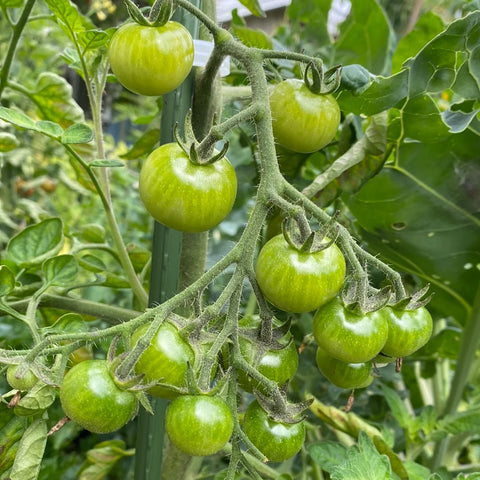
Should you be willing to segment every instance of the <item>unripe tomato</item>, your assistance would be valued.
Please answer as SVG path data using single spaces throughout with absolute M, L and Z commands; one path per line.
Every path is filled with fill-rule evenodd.
M 66 374 L 60 388 L 60 401 L 65 414 L 72 420 L 90 432 L 99 433 L 108 433 L 118 430 L 130 420 L 136 412 L 138 403 L 136 395 L 128 391 L 120 389 L 115 382 L 109 370 L 107 361 L 95 359 L 81 362 L 70 369 Z
M 28 390 L 34 386 L 38 380 L 35 374 L 29 369 L 19 378 L 16 377 L 16 375 L 19 365 L 9 365 L 7 369 L 7 381 L 12 389 L 21 390 Z
M 229 214 L 235 200 L 237 184 L 235 170 L 225 157 L 211 164 L 205 165 L 195 165 L 176 142 L 163 145 L 152 152 L 143 165 L 139 180 L 139 189 L 141 198 L 149 213 L 159 222 L 174 229 L 189 233 L 205 231 L 210 229 L 220 223 Z
M 388 324 L 388 335 L 386 343 L 382 349 L 382 353 L 391 357 L 404 357 L 413 353 L 426 344 L 432 335 L 433 325 L 432 317 L 426 308 L 422 307 L 414 310 L 399 310 L 385 306 L 384 310 Z
M 346 363 L 359 363 L 366 362 L 374 358 L 382 349 L 387 339 L 388 331 L 388 323 L 383 309 L 361 315 L 355 313 L 345 308 L 339 299 L 335 299 L 316 311 L 313 322 L 313 334 L 318 345 L 331 356 Z
M 267 378 L 281 385 L 295 376 L 298 366 L 298 353 L 292 336 L 290 331 L 278 341 L 284 348 L 278 349 L 273 347 L 260 351 L 253 341 L 245 337 L 240 337 L 239 341 L 240 351 L 247 362 L 254 367 Z M 255 381 L 242 371 L 239 371 L 238 377 L 239 383 L 244 390 L 251 393 L 254 388 L 261 390 L 261 386 Z M 251 316 L 240 319 L 239 326 L 244 327 L 258 328 L 260 324 L 260 320 L 258 316 Z
M 232 435 L 234 423 L 232 414 L 226 402 L 220 397 L 200 395 L 186 395 L 175 398 L 167 408 L 165 428 L 172 443 L 183 452 L 193 456 L 205 456 L 214 454 L 224 447 Z
M 122 85 L 133 92 L 143 95 L 156 96 L 170 92 L 177 88 L 185 79 L 192 68 L 194 53 L 194 49 L 192 37 L 186 28 L 177 22 L 169 21 L 165 25 L 156 27 L 144 26 L 134 23 L 126 23 L 116 31 L 111 40 L 108 52 L 112 71 Z
M 147 349 L 142 353 L 135 366 L 135 370 L 137 374 L 145 373 L 144 379 L 146 383 L 157 381 L 177 387 L 181 387 L 186 386 L 186 374 L 189 362 L 193 367 L 195 357 L 194 352 L 188 342 L 182 338 L 176 326 L 166 320 L 160 326 Z M 149 389 L 149 393 L 155 396 L 166 398 L 175 398 L 176 392 L 160 386 L 155 386 Z M 146 332 L 150 325 L 146 324 L 138 328 L 133 334 L 131 338 L 131 349 L 136 343 Z
M 305 426 L 303 421 L 296 423 L 290 424 L 278 422 L 270 418 L 267 412 L 266 412 L 255 399 L 248 407 L 245 413 L 243 428 L 245 433 L 250 440 L 265 456 L 269 461 L 280 462 L 288 459 L 294 456 L 301 448 L 305 439 Z
M 315 253 L 306 253 L 293 248 L 281 234 L 272 238 L 264 245 L 259 254 L 256 266 L 256 278 L 260 288 L 267 300 L 281 310 L 298 313 L 315 310 L 329 301 L 337 295 L 343 283 L 346 270 L 345 260 L 339 248 L 334 244 L 327 248 Z
M 337 359 L 327 354 L 322 348 L 318 347 L 316 355 L 316 363 L 320 371 L 328 380 L 339 388 L 348 389 L 363 388 L 367 386 L 372 382 L 373 378 L 371 374 L 372 363 L 371 361 L 359 363 L 347 363 Z
M 309 153 L 321 149 L 333 139 L 338 129 L 340 121 L 340 110 L 337 102 L 331 94 L 324 95 L 312 93 L 302 80 L 296 79 L 287 79 L 275 85 L 270 93 L 270 104 L 272 116 L 272 127 L 276 141 L 284 147 L 293 151 L 303 153 Z

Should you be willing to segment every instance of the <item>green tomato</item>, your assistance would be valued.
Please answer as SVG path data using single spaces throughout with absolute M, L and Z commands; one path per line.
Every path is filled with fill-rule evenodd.
M 186 395 L 178 397 L 167 407 L 165 429 L 172 443 L 183 452 L 193 456 L 207 456 L 215 453 L 225 446 L 232 434 L 234 423 L 232 414 L 226 402 L 220 397 L 197 395 Z
M 345 260 L 339 248 L 334 244 L 327 248 L 315 253 L 304 253 L 291 246 L 281 234 L 272 238 L 264 245 L 259 254 L 256 266 L 256 277 L 259 287 L 268 301 L 281 310 L 298 313 L 315 310 L 329 301 L 337 295 L 343 283 L 346 270 Z
M 248 338 L 241 336 L 239 339 L 240 350 L 245 360 L 267 378 L 281 385 L 294 376 L 297 370 L 299 361 L 296 347 L 291 334 L 288 333 L 279 340 L 280 345 L 284 345 L 282 349 L 264 347 L 259 349 L 257 345 Z M 248 392 L 252 392 L 253 388 L 262 390 L 261 385 L 242 371 L 239 371 L 238 376 L 239 383 L 244 390 Z M 258 329 L 260 325 L 260 318 L 256 316 L 243 317 L 239 322 L 239 326 L 253 329 Z
M 245 433 L 250 440 L 265 456 L 269 461 L 280 462 L 288 459 L 294 456 L 301 448 L 305 439 L 305 426 L 303 420 L 298 423 L 289 424 L 278 422 L 270 418 L 267 412 L 266 412 L 255 399 L 248 407 L 245 413 L 243 428 Z
M 388 335 L 387 340 L 382 350 L 383 354 L 394 358 L 407 356 L 413 353 L 426 344 L 432 335 L 433 325 L 432 317 L 426 308 L 422 307 L 414 310 L 399 310 L 385 306 L 384 310 L 388 324 Z
M 146 383 L 158 381 L 177 387 L 186 387 L 186 375 L 188 364 L 193 366 L 195 358 L 195 354 L 189 343 L 181 337 L 177 327 L 170 322 L 165 321 L 160 326 L 147 349 L 142 353 L 135 366 L 135 373 L 145 375 L 144 379 Z M 147 391 L 156 397 L 173 398 L 177 395 L 173 390 L 160 386 L 154 386 Z M 133 348 L 138 341 L 146 332 L 150 325 L 146 324 L 140 327 L 132 334 L 131 341 L 131 348 Z
M 193 65 L 194 49 L 192 37 L 186 28 L 179 23 L 170 21 L 164 25 L 156 27 L 144 26 L 134 23 L 126 23 L 116 31 L 111 40 L 108 52 L 112 71 L 122 85 L 131 91 L 142 95 L 157 96 L 173 91 L 185 80 Z
M 301 79 L 287 79 L 275 85 L 270 93 L 270 104 L 272 116 L 272 126 L 274 135 L 277 142 L 284 147 L 293 151 L 303 153 L 309 153 L 321 149 L 333 139 L 338 129 L 340 122 L 340 110 L 337 102 L 332 95 L 322 95 L 311 92 Z
M 29 369 L 19 378 L 15 376 L 20 365 L 9 365 L 7 369 L 7 381 L 11 388 L 22 391 L 30 389 L 37 383 L 38 379 L 34 373 Z
M 72 420 L 90 432 L 99 433 L 108 433 L 118 430 L 128 422 L 136 414 L 138 402 L 135 394 L 120 388 L 115 382 L 109 370 L 107 361 L 95 359 L 84 361 L 76 365 L 67 372 L 60 388 L 60 401 L 65 414 Z
M 141 198 L 149 213 L 159 222 L 174 229 L 190 233 L 205 231 L 219 224 L 229 214 L 235 200 L 237 184 L 235 170 L 227 159 L 223 158 L 211 164 L 205 165 L 197 165 L 192 162 L 177 143 L 164 144 L 152 152 L 146 160 L 141 170 L 139 181 L 139 189 Z
M 373 378 L 371 374 L 372 363 L 371 361 L 359 363 L 347 363 L 337 359 L 329 355 L 322 349 L 318 347 L 316 355 L 316 363 L 321 373 L 333 384 L 340 388 L 347 389 L 363 388 L 367 386 L 372 382 Z
M 339 299 L 334 299 L 316 312 L 313 321 L 313 334 L 318 345 L 331 356 L 346 363 L 359 363 L 366 362 L 374 358 L 382 349 L 387 339 L 388 331 L 388 325 L 384 309 L 361 315 L 352 312 L 345 308 Z

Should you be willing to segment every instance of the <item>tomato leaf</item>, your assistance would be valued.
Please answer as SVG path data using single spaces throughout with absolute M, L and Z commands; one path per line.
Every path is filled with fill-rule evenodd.
M 52 385 L 48 385 L 40 381 L 39 381 L 28 391 L 26 395 L 21 398 L 19 402 L 14 408 L 15 414 L 22 416 L 30 416 L 38 414 L 42 412 L 52 405 L 56 398 L 56 389 Z
M 250 47 L 255 47 L 265 49 L 272 49 L 272 42 L 270 38 L 266 33 L 261 30 L 254 29 L 247 27 L 245 23 L 238 14 L 236 8 L 232 13 L 232 17 L 231 30 L 238 39 L 242 41 L 246 45 Z
M 340 464 L 347 460 L 347 449 L 342 444 L 331 441 L 322 441 L 324 442 L 314 443 L 309 445 L 308 448 L 309 453 L 313 460 L 323 468 L 326 472 L 330 473 Z
M 393 164 L 388 164 L 355 195 L 348 199 L 348 205 L 362 230 L 362 236 L 372 250 L 378 252 L 383 259 L 395 265 L 398 269 L 415 274 L 429 282 L 435 294 L 430 304 L 433 309 L 438 308 L 446 315 L 450 314 L 460 323 L 464 322 L 469 308 L 472 303 L 478 283 L 478 265 L 480 261 L 480 221 L 477 217 L 480 179 L 477 159 L 470 154 L 480 148 L 480 138 L 468 130 L 462 133 L 448 136 L 444 141 L 432 144 L 415 142 L 403 143 L 397 152 L 397 161 Z
M 150 129 L 145 132 L 139 139 L 137 139 L 132 147 L 127 153 L 120 155 L 120 158 L 127 160 L 136 160 L 145 155 L 151 152 L 156 145 L 159 141 L 160 135 L 160 129 Z
M 94 448 L 87 451 L 86 455 L 86 459 L 79 473 L 79 480 L 100 480 L 105 478 L 119 460 L 124 457 L 133 455 L 133 450 L 125 450 L 125 443 L 121 440 L 110 440 L 104 442 L 98 443 Z
M 347 460 L 334 468 L 330 475 L 331 480 L 364 480 L 367 478 L 370 480 L 392 480 L 392 475 L 391 466 L 387 456 L 378 454 L 372 441 L 365 432 L 359 432 L 358 446 L 350 447 L 347 452 Z
M 112 159 L 98 159 L 91 161 L 89 164 L 90 167 L 108 167 L 113 168 L 120 167 L 124 167 L 125 165 L 124 163 L 118 160 Z
M 45 419 L 36 419 L 26 430 L 20 442 L 16 457 L 10 475 L 10 480 L 36 480 L 38 476 L 47 440 L 47 425 Z
M 389 66 L 389 52 L 393 44 L 393 36 L 385 13 L 375 0 L 364 0 L 360 2 L 352 2 L 351 12 L 348 18 L 340 27 L 340 34 L 336 44 L 336 49 L 331 63 L 347 64 L 356 63 L 360 64 L 374 74 L 384 74 L 388 72 Z
M 266 17 L 266 14 L 262 8 L 259 1 L 257 0 L 239 0 L 239 2 L 247 8 L 254 15 L 260 17 Z
M 26 228 L 10 240 L 7 246 L 7 257 L 21 266 L 29 266 L 41 263 L 46 259 L 58 253 L 62 247 L 64 239 L 63 234 L 63 224 L 60 218 L 49 218 L 39 223 Z
M 4 265 L 0 265 L 0 297 L 5 296 L 14 290 L 15 286 L 15 276 L 8 267 Z
M 26 427 L 26 419 L 15 415 L 12 409 L 7 408 L 6 404 L 2 404 L 0 412 L 1 417 L 0 442 L 0 474 L 2 474 L 12 466 L 17 452 L 20 440 Z
M 84 19 L 76 7 L 68 0 L 45 0 L 45 2 L 54 15 L 62 29 L 72 41 L 74 39 L 76 33 L 85 31 Z
M 0 132 L 0 152 L 7 152 L 12 150 L 18 147 L 19 146 L 19 142 L 16 137 L 12 134 L 7 132 Z
M 52 286 L 64 286 L 74 280 L 78 273 L 78 265 L 74 256 L 70 255 L 61 255 L 46 259 L 42 266 L 46 283 Z
M 74 124 L 67 128 L 61 137 L 61 142 L 64 144 L 75 144 L 86 143 L 90 142 L 93 138 L 93 131 L 88 125 L 79 123 L 81 124 Z
M 5 8 L 18 8 L 22 6 L 23 4 L 23 0 L 0 0 L 0 5 Z
M 89 50 L 101 47 L 107 43 L 109 39 L 108 33 L 100 30 L 89 30 L 83 31 L 78 33 L 78 39 L 80 44 L 84 50 Z
M 456 413 L 451 415 L 448 415 L 438 422 L 439 429 L 443 430 L 452 435 L 456 435 L 466 433 L 476 434 L 480 433 L 480 406 L 474 406 L 465 411 Z

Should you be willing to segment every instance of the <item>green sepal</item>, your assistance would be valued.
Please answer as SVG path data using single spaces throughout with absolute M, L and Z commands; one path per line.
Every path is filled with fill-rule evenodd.
M 156 27 L 165 25 L 169 21 L 173 14 L 175 9 L 174 5 L 172 0 L 156 0 L 150 11 L 149 20 L 152 26 Z
M 138 24 L 144 26 L 150 26 L 150 22 L 147 19 L 142 12 L 133 1 L 129 0 L 124 0 L 124 3 L 128 13 L 132 20 Z

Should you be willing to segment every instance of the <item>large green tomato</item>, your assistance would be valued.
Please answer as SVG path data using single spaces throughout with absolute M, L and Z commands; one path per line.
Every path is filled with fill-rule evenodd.
M 167 408 L 165 428 L 172 443 L 183 452 L 193 456 L 204 456 L 214 454 L 224 447 L 232 435 L 234 423 L 232 414 L 226 402 L 220 397 L 197 395 L 187 395 L 178 397 Z
M 192 68 L 194 53 L 193 39 L 187 29 L 179 23 L 171 21 L 160 27 L 143 26 L 135 23 L 128 23 L 120 27 L 112 37 L 109 47 L 109 57 L 112 71 L 122 85 L 131 91 L 142 95 L 159 96 L 174 90 L 183 82 Z
M 325 352 L 322 348 L 318 347 L 316 354 L 316 363 L 321 373 L 332 383 L 338 387 L 345 389 L 363 388 L 367 386 L 372 382 L 373 378 L 371 374 L 372 363 L 371 361 L 359 363 L 346 363 L 331 356 Z
M 256 266 L 256 277 L 260 288 L 266 299 L 278 308 L 285 311 L 298 313 L 312 311 L 323 305 L 336 296 L 343 283 L 346 270 L 345 260 L 339 248 L 334 244 L 327 248 L 315 253 L 304 253 L 291 246 L 281 234 L 272 238 L 264 245 L 259 254 Z
M 108 433 L 118 430 L 128 422 L 136 413 L 138 402 L 135 394 L 118 387 L 110 373 L 107 361 L 95 359 L 84 361 L 76 365 L 67 372 L 60 388 L 60 401 L 65 414 L 72 420 L 90 432 L 99 433 Z
M 146 383 L 157 381 L 177 387 L 182 387 L 186 386 L 186 374 L 189 362 L 193 367 L 195 357 L 194 352 L 188 342 L 182 338 L 176 326 L 166 320 L 158 329 L 150 344 L 137 361 L 135 368 L 137 374 L 145 374 L 144 378 Z M 155 386 L 149 389 L 149 393 L 155 396 L 166 398 L 174 398 L 177 394 L 172 390 L 159 386 Z M 131 349 L 138 341 L 146 332 L 150 325 L 146 324 L 138 328 L 133 334 L 131 338 Z
M 298 79 L 287 79 L 275 85 L 270 93 L 270 104 L 272 116 L 272 127 L 276 141 L 282 146 L 295 152 L 308 153 L 321 149 L 333 139 L 338 129 L 340 121 L 340 110 L 337 102 L 333 96 L 316 94 L 310 91 L 303 81 Z
M 383 309 L 373 312 L 361 315 L 352 312 L 345 308 L 338 298 L 333 300 L 318 310 L 315 314 L 313 322 L 313 334 L 318 345 L 331 356 L 346 363 L 359 363 L 366 362 L 374 358 L 382 349 L 386 342 L 388 334 L 388 322 Z
M 305 426 L 303 421 L 297 423 L 289 424 L 278 422 L 270 418 L 270 417 L 255 399 L 248 407 L 245 413 L 243 429 L 245 433 L 250 440 L 265 456 L 269 461 L 280 462 L 288 459 L 294 456 L 301 448 L 305 439 Z
M 423 307 L 413 310 L 400 310 L 388 307 L 384 307 L 384 311 L 388 322 L 388 337 L 386 343 L 382 349 L 383 354 L 395 358 L 408 356 L 426 344 L 432 335 L 433 325 L 432 318 L 427 309 Z
M 247 337 L 241 336 L 239 340 L 240 351 L 247 362 L 254 367 L 267 378 L 281 385 L 294 376 L 297 370 L 299 361 L 296 346 L 292 336 L 289 332 L 278 341 L 284 347 L 280 349 L 272 348 L 267 348 L 259 350 L 257 345 Z M 242 371 L 239 371 L 238 380 L 243 389 L 248 392 L 252 392 L 253 388 L 261 389 L 259 384 Z M 260 325 L 260 318 L 257 316 L 249 316 L 239 320 L 239 326 L 253 329 L 258 329 Z
M 205 165 L 197 165 L 192 162 L 177 143 L 170 143 L 161 146 L 152 152 L 146 160 L 141 170 L 139 181 L 139 189 L 141 198 L 146 208 L 157 221 L 169 227 L 185 232 L 191 233 L 209 230 L 221 222 L 228 214 L 232 208 L 235 199 L 237 184 L 235 170 L 227 159 L 223 158 L 211 164 Z

